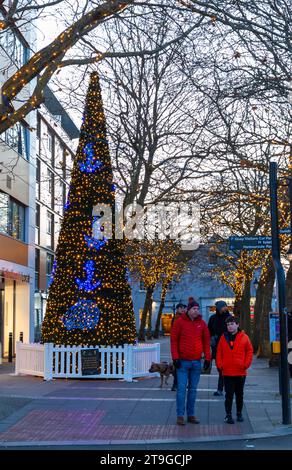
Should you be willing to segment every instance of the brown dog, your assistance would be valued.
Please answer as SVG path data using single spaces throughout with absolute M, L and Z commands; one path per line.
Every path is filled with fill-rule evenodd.
M 160 388 L 163 388 L 164 380 L 165 378 L 165 385 L 169 384 L 167 382 L 170 375 L 174 373 L 174 367 L 172 363 L 165 362 L 159 363 L 155 363 L 153 361 L 149 370 L 150 373 L 159 372 L 161 381 Z

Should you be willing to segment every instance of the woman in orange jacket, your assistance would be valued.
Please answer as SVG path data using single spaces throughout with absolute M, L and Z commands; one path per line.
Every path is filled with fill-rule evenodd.
M 216 361 L 217 368 L 221 371 L 223 376 L 225 389 L 225 407 L 226 413 L 225 422 L 229 424 L 235 424 L 232 415 L 232 407 L 234 392 L 236 397 L 237 421 L 242 422 L 243 394 L 244 387 L 247 370 L 251 365 L 253 356 L 253 348 L 249 338 L 244 332 L 239 330 L 238 320 L 233 316 L 226 318 L 227 332 L 222 335 L 217 348 Z

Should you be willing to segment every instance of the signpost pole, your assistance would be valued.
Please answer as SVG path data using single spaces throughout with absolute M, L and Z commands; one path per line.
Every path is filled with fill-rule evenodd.
M 288 363 L 287 330 L 286 302 L 285 293 L 285 273 L 280 258 L 280 246 L 278 220 L 277 193 L 277 164 L 274 162 L 270 162 L 269 174 L 270 178 L 270 200 L 271 222 L 272 248 L 272 258 L 276 273 L 278 296 L 278 305 L 280 324 L 280 377 L 282 397 L 282 420 L 283 424 L 291 424 L 290 388 Z

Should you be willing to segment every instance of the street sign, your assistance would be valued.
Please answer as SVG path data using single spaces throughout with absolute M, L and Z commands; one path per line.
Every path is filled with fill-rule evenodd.
M 270 343 L 281 341 L 280 340 L 280 331 L 279 314 L 274 312 L 270 312 L 269 315 L 269 325 Z
M 229 237 L 229 249 L 234 250 L 241 250 L 246 249 L 244 250 L 265 249 L 271 249 L 272 247 L 272 238 L 269 236 L 233 236 Z

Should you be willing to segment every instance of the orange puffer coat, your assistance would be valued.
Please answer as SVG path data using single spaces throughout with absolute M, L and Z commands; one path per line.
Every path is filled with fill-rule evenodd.
M 216 364 L 218 369 L 222 371 L 223 376 L 243 376 L 247 375 L 247 370 L 250 366 L 252 362 L 253 354 L 253 348 L 249 338 L 243 331 L 239 331 L 236 336 L 233 345 L 233 349 L 231 349 L 227 339 L 227 334 L 222 335 L 219 342 L 217 350 L 216 359 Z

